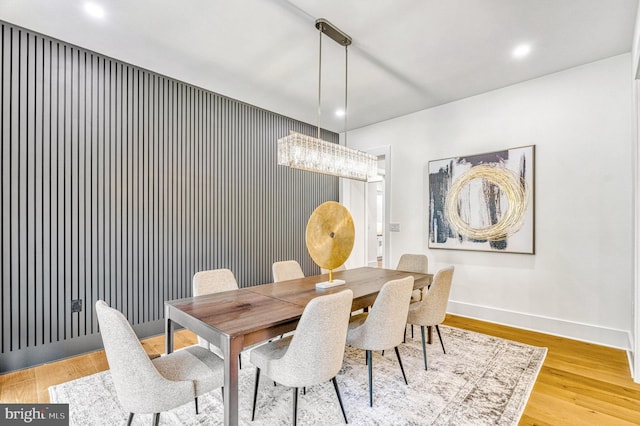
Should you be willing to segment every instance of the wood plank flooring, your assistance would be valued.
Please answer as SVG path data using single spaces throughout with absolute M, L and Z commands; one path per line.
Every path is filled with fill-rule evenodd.
M 640 425 L 640 386 L 631 379 L 626 355 L 624 351 L 543 334 L 455 316 L 448 316 L 445 324 L 536 346 L 548 347 L 547 355 L 520 423 L 522 425 Z M 16 402 L 49 402 L 48 387 L 60 383 L 108 369 L 103 350 L 0 376 L 0 401 L 9 403 Z M 164 349 L 164 336 L 158 336 L 143 340 L 143 345 L 148 353 L 162 353 Z M 183 330 L 176 333 L 175 342 L 176 348 L 195 344 L 197 340 L 193 333 Z

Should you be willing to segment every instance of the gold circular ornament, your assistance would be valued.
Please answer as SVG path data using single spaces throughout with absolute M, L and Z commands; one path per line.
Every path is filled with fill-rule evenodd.
M 345 263 L 351 252 L 354 244 L 355 229 L 352 217 L 347 209 L 342 205 L 334 201 L 327 201 L 316 208 L 309 218 L 306 229 L 306 243 L 309 254 L 315 263 L 322 268 L 332 270 Z
M 499 166 L 480 165 L 471 168 L 454 182 L 448 192 L 445 203 L 445 215 L 448 222 L 457 233 L 470 239 L 496 241 L 503 240 L 517 232 L 523 226 L 527 205 L 527 189 L 525 184 L 515 172 Z M 474 227 L 466 220 L 461 217 L 459 197 L 462 190 L 475 179 L 486 181 L 496 185 L 505 197 L 508 203 L 506 211 L 496 224 L 484 227 Z

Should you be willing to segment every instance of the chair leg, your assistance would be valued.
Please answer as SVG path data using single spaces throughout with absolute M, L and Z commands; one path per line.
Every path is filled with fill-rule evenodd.
M 241 356 L 240 354 L 238 355 L 239 369 L 242 369 L 242 363 Z
M 223 404 L 224 402 L 224 386 L 222 386 L 221 389 L 221 397 Z
M 366 350 L 366 354 L 368 369 L 369 393 L 370 407 L 372 407 L 372 357 L 371 352 L 370 350 Z
M 332 381 L 335 389 L 342 413 L 346 424 L 348 424 L 347 416 L 344 408 L 340 393 L 337 382 L 336 377 L 333 377 Z
M 423 326 L 421 326 L 422 343 L 423 353 L 424 365 L 426 371 L 427 369 L 427 358 L 426 354 L 425 337 L 425 327 Z
M 199 414 L 198 405 L 198 399 L 196 396 L 194 399 L 195 405 L 195 410 L 197 416 Z
M 407 379 L 404 371 L 403 366 L 399 352 L 397 345 L 394 349 L 400 366 L 405 383 L 406 384 L 408 385 Z
M 160 413 L 155 413 L 154 416 L 154 426 L 158 426 L 159 424 Z
M 294 386 L 293 391 L 293 426 L 296 426 L 297 422 L 297 413 L 298 393 L 298 388 Z
M 127 426 L 130 426 L 132 422 L 134 415 L 134 413 L 130 413 L 129 416 L 127 424 Z
M 443 350 L 444 355 L 446 352 L 443 341 L 438 325 L 435 325 L 436 330 Z
M 414 336 L 413 323 L 411 326 L 411 337 L 413 340 Z
M 255 417 L 256 404 L 257 400 L 258 389 L 260 374 L 260 368 L 256 368 L 256 374 L 255 381 L 254 394 L 252 411 L 252 415 L 251 420 L 253 421 Z

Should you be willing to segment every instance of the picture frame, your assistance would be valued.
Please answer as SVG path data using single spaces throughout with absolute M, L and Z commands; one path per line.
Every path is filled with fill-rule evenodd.
M 535 145 L 505 149 L 505 150 L 428 161 L 429 231 L 429 248 L 498 252 L 505 253 L 535 254 L 535 213 L 534 193 L 535 161 Z

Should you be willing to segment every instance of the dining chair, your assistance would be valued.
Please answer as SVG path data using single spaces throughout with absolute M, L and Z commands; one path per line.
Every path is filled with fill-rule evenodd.
M 232 271 L 228 269 L 216 269 L 210 270 L 200 271 L 194 274 L 192 283 L 193 285 L 193 295 L 195 296 L 215 293 L 238 289 L 239 287 Z
M 282 261 L 274 262 L 272 266 L 273 279 L 275 283 L 276 282 L 285 281 L 295 279 L 304 278 L 305 276 L 298 262 L 294 260 L 288 260 L 286 261 Z
M 274 262 L 272 266 L 272 270 L 274 283 L 295 279 L 304 278 L 305 276 L 298 262 L 294 260 L 288 260 L 286 261 L 282 261 Z M 279 336 L 283 338 L 283 335 Z
M 402 254 L 397 265 L 396 270 L 426 274 L 428 273 L 428 259 L 426 255 L 420 254 Z M 411 301 L 414 302 L 421 300 L 422 296 L 422 290 L 413 290 Z
M 353 316 L 350 321 L 347 336 L 347 344 L 357 348 L 365 350 L 368 368 L 369 388 L 369 401 L 371 407 L 373 402 L 372 383 L 372 351 L 394 348 L 405 383 L 408 384 L 402 363 L 398 347 L 403 340 L 406 321 L 414 280 L 412 275 L 401 279 L 389 281 L 383 285 L 369 312 Z
M 192 346 L 152 360 L 148 357 L 131 326 L 122 313 L 108 306 L 106 302 L 99 300 L 96 304 L 96 312 L 107 359 L 118 399 L 122 407 L 130 413 L 127 425 L 131 424 L 134 414 L 154 414 L 153 425 L 158 425 L 161 412 L 175 408 L 193 400 L 198 414 L 198 397 L 214 389 L 223 387 L 224 381 L 224 363 L 218 356 L 199 346 Z
M 425 327 L 430 326 L 435 326 L 443 351 L 446 355 L 446 352 L 439 326 L 445 319 L 447 306 L 451 287 L 454 270 L 454 266 L 449 266 L 438 271 L 435 276 L 429 288 L 424 290 L 423 299 L 419 302 L 411 304 L 408 312 L 407 323 L 413 325 L 419 325 L 421 329 L 422 344 L 424 364 L 425 370 L 427 370 L 427 358 L 425 342 Z
M 331 380 L 335 390 L 345 423 L 348 423 L 336 378 L 337 374 L 342 367 L 345 347 L 345 343 L 353 296 L 353 292 L 348 289 L 340 292 L 314 298 L 306 305 L 294 334 L 265 344 L 250 351 L 250 360 L 256 367 L 254 395 L 252 413 L 252 422 L 255 416 L 258 389 L 261 372 L 276 382 L 293 388 L 293 425 L 297 424 L 297 413 L 298 391 L 299 387 L 308 387 Z
M 192 282 L 192 290 L 193 296 L 198 296 L 217 293 L 227 291 L 239 289 L 239 287 L 233 273 L 230 269 L 219 269 L 200 271 L 194 274 Z M 222 350 L 198 335 L 198 345 L 210 350 L 223 359 Z M 241 355 L 238 356 L 239 363 L 239 367 L 242 368 L 241 363 Z

